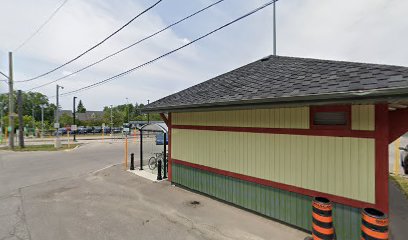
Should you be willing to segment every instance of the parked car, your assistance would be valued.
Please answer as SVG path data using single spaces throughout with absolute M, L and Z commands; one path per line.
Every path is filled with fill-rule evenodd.
M 121 128 L 120 127 L 117 127 L 113 128 L 113 133 L 121 133 Z
M 85 129 L 86 133 L 89 133 L 87 134 L 92 133 L 93 133 L 93 127 L 90 127 L 88 125 Z
M 105 134 L 107 134 L 111 133 L 111 128 L 109 127 L 105 127 L 104 130 L 103 130 Z
M 79 126 L 78 129 L 78 134 L 86 134 L 87 133 L 87 129 L 83 126 Z
M 408 174 L 408 144 L 405 148 L 401 147 L 399 148 L 401 151 L 401 155 L 400 153 L 401 159 L 401 166 L 403 167 L 405 175 L 406 174 Z
M 73 134 L 77 134 L 77 130 L 70 130 L 70 132 L 68 133 Z
M 96 126 L 94 127 L 93 128 L 93 133 L 102 133 L 102 127 Z
M 58 130 L 54 132 L 54 135 L 58 135 L 56 134 L 61 135 L 67 134 L 67 129 L 65 128 L 59 128 Z
M 156 134 L 156 145 L 163 145 L 164 143 L 164 134 L 162 133 L 158 133 L 160 134 Z M 168 144 L 168 136 L 166 133 L 166 144 Z

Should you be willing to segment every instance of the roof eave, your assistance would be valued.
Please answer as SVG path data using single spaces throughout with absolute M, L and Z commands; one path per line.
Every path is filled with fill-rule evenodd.
M 177 112 L 210 110 L 219 109 L 232 109 L 262 107 L 292 106 L 303 105 L 322 105 L 331 104 L 362 103 L 388 102 L 388 101 L 401 99 L 408 100 L 408 90 L 407 86 L 402 88 L 391 88 L 361 91 L 346 92 L 342 92 L 326 94 L 307 95 L 303 96 L 289 97 L 269 98 L 244 100 L 226 102 L 199 104 L 185 105 L 150 108 L 143 109 L 143 112 L 150 113 Z

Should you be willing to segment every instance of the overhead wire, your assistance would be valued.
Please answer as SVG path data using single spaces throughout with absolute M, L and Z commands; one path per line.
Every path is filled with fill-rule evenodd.
M 115 31 L 109 35 L 101 41 L 91 47 L 77 56 L 61 65 L 35 77 L 24 80 L 16 81 L 14 82 L 27 82 L 32 81 L 47 75 L 54 72 L 59 69 L 75 61 L 91 51 L 96 48 L 103 44 L 106 41 L 118 33 L 122 30 L 139 17 L 153 8 L 161 2 L 163 0 L 160 0 L 155 3 L 149 7 L 138 14 L 125 24 Z
M 199 37 L 184 45 L 153 59 L 121 73 L 98 82 L 89 85 L 75 90 L 66 92 L 61 94 L 61 96 L 65 96 L 73 94 L 78 92 L 87 90 L 109 82 L 120 77 L 122 77 L 136 70 L 148 65 L 176 52 L 190 45 L 207 37 L 208 36 L 213 34 L 251 15 L 269 6 L 279 0 L 272 0 L 240 17 L 221 26 Z
M 136 42 L 124 48 L 109 55 L 82 68 L 71 73 L 61 77 L 54 80 L 37 86 L 29 89 L 26 91 L 31 91 L 51 84 L 61 80 L 72 76 L 87 69 L 104 61 L 118 54 L 151 38 L 171 28 L 200 13 L 226 0 L 220 0 L 203 8 L 183 18 L 152 34 L 139 40 Z
M 26 39 L 17 47 L 12 51 L 15 52 L 16 52 L 24 46 L 36 35 L 47 25 L 58 12 L 68 1 L 69 0 L 64 0 L 53 12 L 46 20 L 43 24 L 41 24 L 39 28 L 35 31 Z

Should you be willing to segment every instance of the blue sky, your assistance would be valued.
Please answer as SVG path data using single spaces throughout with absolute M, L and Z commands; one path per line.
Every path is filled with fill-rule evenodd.
M 306 57 L 387 64 L 408 66 L 408 26 L 406 18 L 408 14 L 408 2 L 403 0 L 346 0 L 342 1 L 330 0 L 280 0 L 277 5 L 278 55 Z M 162 60 L 109 83 L 74 95 L 82 100 L 88 110 L 100 110 L 103 106 L 121 104 L 125 103 L 127 98 L 132 102 L 145 102 L 149 99 L 153 101 L 263 57 L 272 53 L 272 8 L 270 7 Z M 69 0 L 48 25 L 26 45 L 14 54 L 15 80 L 20 80 L 41 74 L 65 62 L 101 40 L 155 1 L 151 0 L 123 0 L 119 1 L 99 0 Z M 205 33 L 226 23 L 267 2 L 263 0 L 226 0 L 220 4 L 186 22 L 175 27 L 156 37 L 75 76 L 63 80 L 58 83 L 66 88 L 62 91 L 70 91 L 107 78 L 159 56 Z M 16 84 L 15 89 L 25 90 L 55 79 L 83 67 L 96 60 L 122 48 L 211 3 L 216 0 L 164 0 L 158 6 L 132 23 L 126 28 L 94 51 L 75 62 L 52 74 L 32 82 Z M 7 72 L 7 52 L 14 49 L 38 27 L 63 0 L 0 0 L 0 71 Z M 37 90 L 51 97 L 55 94 L 55 83 Z M 72 95 L 61 98 L 62 109 L 71 109 Z M 0 92 L 6 92 L 8 87 L 1 82 Z M 55 102 L 54 97 L 49 100 Z

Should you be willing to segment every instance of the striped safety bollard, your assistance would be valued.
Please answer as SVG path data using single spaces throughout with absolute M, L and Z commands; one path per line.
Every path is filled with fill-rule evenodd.
M 326 240 L 330 240 L 335 239 L 335 230 L 333 225 L 332 208 L 332 204 L 330 200 L 326 198 L 320 197 L 315 197 L 312 204 L 312 214 L 313 220 L 312 227 L 313 227 L 312 231 L 312 235 L 314 240 L 319 240 L 323 239 Z
M 364 208 L 362 211 L 362 216 L 361 235 L 362 235 L 361 239 L 364 240 L 388 240 L 389 238 L 389 234 L 388 229 L 389 221 L 388 216 L 384 213 L 376 209 L 370 208 Z

